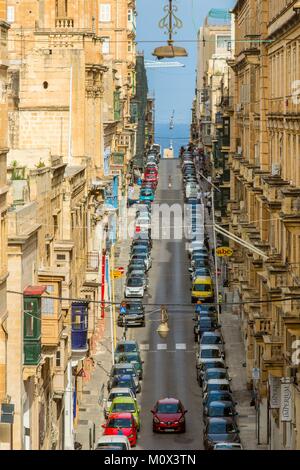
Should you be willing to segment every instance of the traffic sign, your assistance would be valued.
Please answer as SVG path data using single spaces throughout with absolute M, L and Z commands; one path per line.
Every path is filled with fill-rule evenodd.
M 123 275 L 123 273 L 116 269 L 112 271 L 111 274 L 114 279 L 117 279 L 122 277 Z
M 216 249 L 217 256 L 220 257 L 229 257 L 233 255 L 233 250 L 231 248 L 227 247 L 220 247 Z

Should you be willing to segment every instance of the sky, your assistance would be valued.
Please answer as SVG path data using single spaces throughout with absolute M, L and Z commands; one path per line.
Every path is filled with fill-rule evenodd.
M 176 68 L 172 69 L 164 68 L 156 70 L 151 69 L 147 69 L 149 92 L 155 94 L 156 104 L 156 111 L 155 115 L 156 123 L 164 123 L 169 122 L 173 109 L 175 110 L 175 124 L 189 124 L 191 120 L 191 109 L 195 91 L 196 67 L 196 42 L 181 44 L 188 50 L 189 56 L 186 58 L 179 58 L 180 62 L 185 64 L 185 68 Z M 158 24 L 159 20 L 166 14 L 163 10 L 164 5 L 168 4 L 168 0 L 137 0 L 137 10 L 138 14 L 137 21 L 137 48 L 139 52 L 143 51 L 146 60 L 156 60 L 151 51 L 162 44 L 150 42 L 161 40 L 163 44 L 166 40 L 166 35 L 159 29 Z M 180 44 L 180 39 L 187 40 L 196 40 L 197 36 L 197 31 L 202 24 L 208 12 L 212 8 L 230 8 L 237 2 L 234 0 L 212 0 L 211 2 L 202 0 L 173 0 L 173 2 L 178 8 L 177 15 L 183 22 L 183 27 L 179 30 L 175 36 L 176 41 Z

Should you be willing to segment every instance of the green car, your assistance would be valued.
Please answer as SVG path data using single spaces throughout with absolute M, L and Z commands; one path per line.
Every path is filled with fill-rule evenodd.
M 128 397 L 118 397 L 114 399 L 113 399 L 112 403 L 109 409 L 109 414 L 112 413 L 131 413 L 133 416 L 136 422 L 138 432 L 140 429 L 140 409 L 135 399 Z
M 115 353 L 115 363 L 117 364 L 125 362 L 134 364 L 135 368 L 137 371 L 140 380 L 144 379 L 143 378 L 143 365 L 144 361 L 142 361 L 139 353 L 137 352 L 125 352 L 121 353 Z

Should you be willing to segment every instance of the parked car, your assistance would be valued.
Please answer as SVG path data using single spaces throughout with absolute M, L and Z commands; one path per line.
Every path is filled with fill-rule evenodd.
M 232 402 L 230 401 L 213 401 L 208 405 L 203 408 L 203 417 L 206 422 L 208 418 L 231 417 L 236 420 L 236 418 L 238 414 Z
M 209 380 L 203 384 L 203 393 L 204 395 L 209 392 L 215 390 L 227 391 L 227 392 L 231 393 L 230 382 L 229 380 L 225 379 L 211 379 Z
M 133 340 L 122 340 L 117 343 L 115 351 L 115 354 L 131 352 L 136 352 L 140 353 L 140 350 L 137 342 Z
M 153 415 L 153 432 L 185 432 L 186 428 L 185 415 L 187 412 L 184 407 L 180 400 L 172 398 L 165 398 L 157 401 L 154 407 L 151 411 Z
M 126 282 L 125 288 L 125 292 L 124 294 L 126 298 L 131 297 L 143 297 L 145 292 L 145 279 L 142 277 L 129 277 Z
M 150 254 L 146 252 L 141 252 L 139 253 L 133 253 L 130 260 L 130 264 L 131 264 L 136 260 L 143 260 L 145 264 L 146 268 L 146 270 L 149 270 L 152 264 L 152 260 Z
M 133 416 L 136 422 L 138 432 L 140 429 L 140 409 L 137 403 L 136 399 L 127 397 L 117 397 L 112 402 L 109 410 L 109 414 L 114 413 L 131 413 Z
M 128 300 L 126 302 L 126 313 L 119 313 L 117 321 L 118 326 L 124 326 L 124 318 L 127 326 L 145 326 L 145 311 L 142 302 L 137 299 L 133 299 L 132 301 Z M 137 272 L 133 271 L 132 273 Z
M 129 388 L 124 388 L 116 387 L 111 389 L 109 393 L 107 398 L 103 400 L 104 406 L 103 410 L 104 416 L 107 420 L 108 415 L 108 411 L 114 399 L 119 397 L 130 398 L 136 399 L 136 396 L 134 392 Z
M 200 345 L 198 353 L 199 361 L 201 362 L 202 359 L 206 359 L 213 358 L 215 359 L 222 358 L 222 355 L 220 349 L 218 345 Z
M 229 442 L 240 443 L 239 430 L 236 423 L 234 419 L 230 417 L 226 418 L 209 418 L 205 427 L 204 432 L 204 446 L 206 450 L 213 450 L 215 444 L 219 442 Z
M 110 388 L 109 387 L 108 392 L 114 388 L 130 388 L 134 394 L 138 393 L 137 390 L 137 386 L 135 382 L 133 377 L 130 375 L 117 375 L 113 377 L 113 378 L 108 384 Z
M 113 413 L 109 415 L 109 416 L 105 424 L 101 425 L 104 429 L 104 435 L 119 435 L 121 431 L 121 433 L 127 437 L 130 443 L 131 447 L 135 446 L 137 442 L 137 426 L 134 418 L 131 413 Z
M 230 392 L 219 390 L 215 390 L 207 393 L 203 399 L 203 407 L 208 406 L 212 402 L 217 401 L 221 401 L 232 402 L 233 406 L 237 405 L 237 404 L 236 400 L 235 402 L 233 396 Z
M 230 381 L 232 381 L 231 380 L 228 374 L 228 369 L 224 368 L 209 368 L 204 371 L 202 378 L 203 382 L 206 382 L 211 379 L 226 379 Z
M 201 339 L 203 333 L 209 331 L 207 332 L 211 332 L 220 329 L 221 325 L 218 322 L 218 321 L 212 318 L 206 317 L 200 317 L 199 324 L 199 338 Z
M 196 361 L 197 379 L 198 381 L 200 386 L 202 386 L 202 378 L 206 370 L 212 368 L 226 368 L 224 359 L 221 358 L 217 359 L 201 359 L 200 361 L 200 358 L 196 356 Z
M 223 333 L 215 331 L 217 332 L 204 332 L 201 338 L 200 345 L 217 345 L 220 349 L 223 358 L 225 359 L 225 345 L 222 334 Z
M 131 376 L 133 379 L 136 387 L 136 391 L 138 394 L 141 390 L 141 386 L 139 380 L 139 374 L 134 364 L 130 363 L 117 363 L 119 364 L 114 364 L 111 369 L 110 374 L 108 381 L 107 387 L 109 391 L 111 390 L 114 377 L 119 376 Z
M 146 201 L 153 202 L 154 200 L 154 193 L 153 189 L 149 189 L 143 188 L 140 192 L 140 201 L 142 202 Z
M 231 450 L 235 451 L 236 450 L 243 450 L 242 444 L 233 442 L 232 443 L 226 442 L 219 442 L 214 445 L 213 450 L 223 450 L 221 451 Z
M 115 450 L 126 451 L 130 450 L 130 443 L 127 436 L 121 435 L 103 435 L 105 436 L 101 436 L 96 445 L 95 450 Z
M 125 353 L 119 353 L 114 355 L 115 361 L 116 364 L 124 362 L 130 363 L 134 364 L 136 369 L 138 373 L 139 379 L 142 380 L 143 378 L 143 366 L 144 362 L 141 358 L 140 353 L 136 352 L 129 352 Z

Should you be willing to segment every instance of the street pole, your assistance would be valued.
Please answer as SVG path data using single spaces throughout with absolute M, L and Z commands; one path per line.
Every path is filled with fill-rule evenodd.
M 113 320 L 113 326 L 114 332 L 113 330 L 114 345 L 114 349 L 115 351 L 116 343 L 116 338 L 117 334 L 116 325 L 116 317 L 115 298 L 115 286 L 113 273 L 114 271 L 114 244 L 112 244 L 111 249 L 111 265 L 112 289 L 112 300 L 113 306 L 112 304 Z
M 217 307 L 218 319 L 218 323 L 220 323 L 220 315 L 219 294 L 219 285 L 218 266 L 218 262 L 216 240 L 215 221 L 215 217 L 214 196 L 214 189 L 212 186 L 211 190 L 212 198 L 212 211 L 213 233 L 214 253 L 215 271 L 216 287 Z
M 111 344 L 112 364 L 114 364 L 114 352 L 115 348 L 114 333 L 113 315 L 112 296 L 111 276 L 111 267 L 110 265 L 109 258 L 106 254 L 106 263 L 108 262 L 107 272 L 108 280 L 109 295 L 110 309 L 110 328 Z

